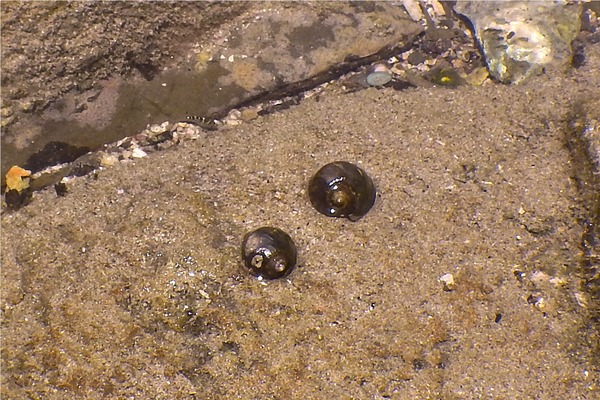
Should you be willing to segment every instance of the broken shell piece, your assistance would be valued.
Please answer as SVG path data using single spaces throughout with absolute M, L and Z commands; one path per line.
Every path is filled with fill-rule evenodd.
M 421 2 L 417 0 L 401 0 L 401 4 L 402 4 L 412 20 L 419 21 L 425 17 L 423 13 L 423 7 L 429 4 L 432 8 L 433 14 L 438 16 L 442 16 L 446 14 L 444 8 L 438 0 L 426 0 Z
M 387 72 L 381 71 L 375 71 L 368 75 L 366 79 L 367 83 L 371 86 L 382 86 L 390 82 L 392 77 L 390 73 L 386 71 Z
M 163 130 L 161 126 L 157 124 L 150 126 L 150 131 L 153 133 L 157 134 L 163 132 Z
M 372 71 L 375 72 L 388 72 L 389 74 L 389 69 L 386 65 L 382 64 L 376 64 L 375 66 L 374 64 Z
M 407 12 L 413 21 L 418 21 L 423 18 L 423 13 L 419 4 L 418 1 L 414 0 L 401 0 L 401 2 Z
M 100 158 L 100 162 L 102 166 L 107 167 L 111 167 L 117 164 L 118 162 L 118 158 L 116 155 L 112 154 L 103 154 Z
M 224 124 L 233 126 L 241 124 L 243 122 L 239 119 L 241 118 L 241 113 L 240 111 L 236 109 L 232 109 L 224 119 Z
M 441 276 L 438 280 L 444 284 L 444 291 L 451 291 L 453 290 L 455 286 L 455 282 L 452 274 L 448 273 Z
M 147 157 L 147 153 L 145 152 L 140 148 L 136 148 L 132 150 L 131 157 L 136 158 L 140 158 Z

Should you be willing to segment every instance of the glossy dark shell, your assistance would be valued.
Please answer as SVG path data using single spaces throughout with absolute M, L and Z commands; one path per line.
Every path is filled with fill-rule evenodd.
M 364 170 L 351 163 L 343 161 L 338 161 L 323 166 L 310 181 L 308 190 L 311 203 L 322 214 L 332 217 L 346 217 L 353 221 L 360 219 L 371 209 L 375 202 L 376 190 L 371 179 Z
M 271 227 L 262 227 L 258 229 L 248 233 L 244 236 L 242 244 L 242 256 L 245 266 L 250 270 L 253 275 L 267 279 L 274 279 L 283 277 L 289 274 L 295 266 L 297 261 L 297 252 L 295 244 L 289 235 L 280 229 Z

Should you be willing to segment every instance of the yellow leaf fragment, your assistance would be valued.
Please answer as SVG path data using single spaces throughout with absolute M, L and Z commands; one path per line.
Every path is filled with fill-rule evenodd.
M 29 187 L 29 183 L 30 179 L 28 178 L 31 174 L 31 171 L 27 170 L 15 165 L 10 168 L 6 175 L 6 184 L 7 186 L 6 191 L 12 190 L 16 190 L 19 192 Z

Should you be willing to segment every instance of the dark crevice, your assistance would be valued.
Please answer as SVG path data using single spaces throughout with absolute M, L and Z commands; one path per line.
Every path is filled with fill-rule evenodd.
M 565 134 L 565 143 L 570 155 L 572 167 L 572 177 L 577 187 L 581 201 L 582 211 L 580 222 L 583 226 L 583 233 L 580 244 L 582 254 L 579 265 L 579 271 L 583 280 L 582 289 L 589 295 L 590 301 L 588 307 L 590 326 L 586 327 L 587 339 L 592 348 L 592 357 L 596 360 L 600 359 L 600 184 L 599 165 L 594 160 L 594 154 L 590 142 L 586 137 L 586 133 L 591 127 L 591 119 L 586 112 L 585 101 L 577 101 L 567 119 Z
M 236 104 L 232 107 L 228 107 L 215 113 L 211 117 L 216 119 L 220 119 L 225 117 L 231 109 L 237 109 L 256 105 L 274 100 L 282 99 L 290 97 L 295 97 L 306 91 L 314 88 L 322 84 L 340 77 L 350 72 L 355 71 L 362 67 L 404 52 L 413 47 L 415 40 L 423 34 L 407 39 L 401 42 L 406 43 L 404 46 L 393 46 L 387 47 L 372 55 L 364 57 L 357 57 L 349 56 L 342 62 L 319 74 L 301 81 L 289 83 L 275 88 L 266 92 L 260 93 Z

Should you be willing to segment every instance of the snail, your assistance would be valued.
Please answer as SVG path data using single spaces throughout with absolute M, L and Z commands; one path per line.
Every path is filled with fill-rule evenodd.
M 286 233 L 280 229 L 271 227 L 262 227 L 246 234 L 243 239 L 242 244 L 242 256 L 245 266 L 250 270 L 253 275 L 267 279 L 274 279 L 283 277 L 287 275 L 292 271 L 296 264 L 297 258 L 297 252 L 296 247 L 291 237 Z
M 336 161 L 323 166 L 310 181 L 308 190 L 310 200 L 316 210 L 327 216 L 334 217 L 346 217 L 352 221 L 357 221 L 369 211 L 375 202 L 376 190 L 371 179 L 364 170 L 351 163 L 343 161 Z

